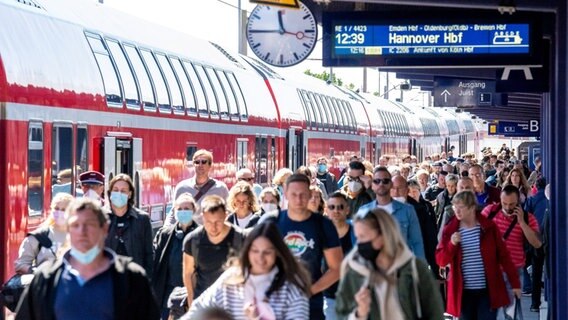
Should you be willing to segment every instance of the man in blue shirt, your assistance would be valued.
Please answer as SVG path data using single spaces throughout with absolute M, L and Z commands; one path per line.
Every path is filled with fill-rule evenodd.
M 390 192 L 392 186 L 391 175 L 386 167 L 375 167 L 372 183 L 372 188 L 376 195 L 376 200 L 360 207 L 359 212 L 365 212 L 378 207 L 383 209 L 393 215 L 400 227 L 402 235 L 411 251 L 419 258 L 425 259 L 425 255 L 422 235 L 418 218 L 414 208 L 410 205 L 392 199 Z
M 280 211 L 277 216 L 268 214 L 264 215 L 259 222 L 274 221 L 282 234 L 285 242 L 293 254 L 305 263 L 310 272 L 312 279 L 310 306 L 310 320 L 321 320 L 325 319 L 323 312 L 323 291 L 339 280 L 339 270 L 343 255 L 336 229 L 330 220 L 326 217 L 309 211 L 307 205 L 311 194 L 309 189 L 310 181 L 304 174 L 293 174 L 286 180 L 286 199 L 288 199 L 288 210 Z M 324 274 L 321 270 L 323 258 L 328 268 Z

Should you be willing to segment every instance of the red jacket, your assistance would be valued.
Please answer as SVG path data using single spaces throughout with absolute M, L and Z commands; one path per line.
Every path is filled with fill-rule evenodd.
M 520 281 L 517 270 L 513 264 L 499 231 L 495 223 L 478 213 L 475 213 L 481 228 L 480 241 L 480 249 L 485 269 L 485 274 L 490 300 L 491 308 L 496 309 L 505 306 L 509 304 L 509 298 L 501 270 L 505 271 L 510 282 L 513 288 L 520 288 Z M 447 300 L 447 312 L 456 317 L 460 316 L 462 299 L 463 281 L 461 266 L 462 260 L 462 250 L 460 245 L 456 246 L 451 243 L 451 235 L 459 230 L 459 222 L 454 215 L 448 223 L 443 231 L 441 240 L 436 250 L 436 260 L 439 266 L 445 266 L 449 264 L 450 270 L 448 277 Z

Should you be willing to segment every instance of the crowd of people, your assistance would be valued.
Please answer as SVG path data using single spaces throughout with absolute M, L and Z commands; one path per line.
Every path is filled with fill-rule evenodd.
M 548 205 L 547 184 L 541 173 L 540 158 L 532 172 L 503 149 L 494 154 L 487 148 L 480 159 L 469 153 L 455 158 L 452 151 L 430 155 L 420 164 L 414 156 L 381 157 L 377 166 L 353 156 L 346 168 L 330 168 L 325 156 L 294 171 L 284 167 L 275 173 L 271 186 L 256 185 L 253 172 L 245 168 L 235 173 L 238 181 L 230 189 L 221 181 L 210 177 L 214 154 L 199 149 L 191 159 L 196 175 L 177 184 L 171 209 L 158 233 L 153 232 L 148 214 L 138 209 L 134 200 L 135 188 L 129 175 L 117 174 L 109 183 L 104 194 L 104 176 L 93 170 L 80 175 L 82 194 L 76 198 L 62 191 L 53 197 L 47 221 L 22 241 L 15 269 L 20 274 L 36 273 L 18 305 L 16 319 L 291 319 L 442 319 L 446 316 L 464 319 L 496 319 L 499 309 L 507 315 L 523 294 L 532 294 L 531 310 L 538 311 L 541 301 Z

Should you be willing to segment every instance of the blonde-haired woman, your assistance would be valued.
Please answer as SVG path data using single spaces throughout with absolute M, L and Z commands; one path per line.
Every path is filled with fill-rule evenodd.
M 19 255 L 15 262 L 15 267 L 16 273 L 23 274 L 33 273 L 34 269 L 42 263 L 56 258 L 60 248 L 64 247 L 66 242 L 67 232 L 65 220 L 65 211 L 70 202 L 74 199 L 72 195 L 65 193 L 58 193 L 53 198 L 51 202 L 49 215 L 39 228 L 28 234 L 20 246 Z
M 242 229 L 250 228 L 255 226 L 260 218 L 260 207 L 251 185 L 248 182 L 240 181 L 231 188 L 227 201 L 228 208 L 231 213 L 227 218 L 227 221 Z
M 336 297 L 336 309 L 339 319 L 378 319 L 382 320 L 397 319 L 403 320 L 426 319 L 438 320 L 443 318 L 443 306 L 438 287 L 427 264 L 421 260 L 416 258 L 408 248 L 403 239 L 399 228 L 392 216 L 382 209 L 377 208 L 370 211 L 358 213 L 355 218 L 354 229 L 357 240 L 357 246 L 347 255 L 342 264 L 340 282 Z
M 281 201 L 280 206 L 281 209 L 287 209 L 287 200 L 285 197 L 286 187 L 286 183 L 285 183 L 288 177 L 290 177 L 293 173 L 293 171 L 287 168 L 283 168 L 279 170 L 278 170 L 275 175 L 272 182 L 273 183 L 273 187 L 277 190 L 280 196 Z

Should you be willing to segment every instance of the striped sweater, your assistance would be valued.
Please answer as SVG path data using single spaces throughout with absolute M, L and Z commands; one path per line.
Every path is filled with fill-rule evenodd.
M 211 307 L 219 307 L 229 312 L 235 320 L 248 320 L 244 313 L 244 283 L 233 284 L 226 281 L 231 277 L 235 275 L 236 269 L 232 268 L 224 272 L 214 284 L 195 300 L 194 300 L 188 313 L 180 319 L 187 320 L 192 319 L 195 314 L 203 309 Z M 277 320 L 288 320 L 309 319 L 309 299 L 298 287 L 286 281 L 283 286 L 271 294 L 268 302 L 273 310 Z

